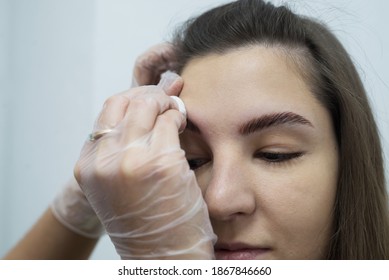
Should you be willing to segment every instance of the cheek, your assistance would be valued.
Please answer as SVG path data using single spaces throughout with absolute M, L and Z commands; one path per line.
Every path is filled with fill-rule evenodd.
M 330 160 L 330 161 L 320 158 L 320 160 L 311 160 L 292 170 L 287 171 L 277 176 L 269 176 L 266 180 L 266 187 L 260 187 L 261 192 L 257 192 L 258 205 L 261 205 L 259 211 L 263 213 L 271 231 L 276 236 L 285 258 L 320 258 L 324 256 L 332 231 L 333 212 L 337 182 L 337 163 L 336 158 Z M 300 252 L 298 256 L 292 255 L 296 252 Z

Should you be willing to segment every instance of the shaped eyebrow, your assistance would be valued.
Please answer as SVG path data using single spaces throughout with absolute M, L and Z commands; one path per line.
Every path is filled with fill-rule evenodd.
M 254 118 L 240 125 L 238 130 L 241 135 L 248 135 L 253 133 L 270 127 L 287 124 L 292 125 L 306 125 L 314 128 L 311 122 L 302 116 L 292 112 L 277 112 L 279 113 L 274 113 L 263 115 L 259 117 Z M 187 125 L 185 129 L 196 133 L 201 134 L 201 131 L 196 124 L 195 124 L 189 119 L 187 119 Z
M 311 122 L 302 116 L 292 112 L 280 112 L 278 113 L 273 113 L 260 116 L 242 124 L 239 128 L 239 133 L 243 135 L 248 135 L 263 129 L 275 126 L 287 124 L 292 125 L 305 125 L 309 126 L 313 128 L 314 127 Z

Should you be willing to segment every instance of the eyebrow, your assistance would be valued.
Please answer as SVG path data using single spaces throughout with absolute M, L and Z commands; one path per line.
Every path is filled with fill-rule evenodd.
M 266 128 L 287 124 L 290 125 L 306 125 L 314 128 L 311 122 L 302 116 L 292 112 L 281 112 L 277 113 L 273 113 L 264 115 L 250 120 L 246 122 L 239 126 L 239 133 L 243 135 L 248 135 Z M 201 134 L 201 130 L 189 119 L 187 119 L 187 124 L 186 129 L 196 133 Z
M 305 125 L 309 126 L 313 128 L 314 127 L 311 122 L 302 116 L 292 112 L 282 112 L 278 113 L 274 113 L 263 115 L 259 117 L 246 122 L 239 127 L 239 133 L 243 135 L 248 135 L 263 129 L 267 128 L 286 124 L 291 125 Z

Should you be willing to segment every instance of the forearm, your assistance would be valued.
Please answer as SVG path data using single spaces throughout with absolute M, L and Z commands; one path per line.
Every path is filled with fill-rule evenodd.
M 98 239 L 87 238 L 71 231 L 65 227 L 55 218 L 50 209 L 48 209 L 31 229 L 7 254 L 3 259 L 87 259 L 90 255 L 96 244 Z

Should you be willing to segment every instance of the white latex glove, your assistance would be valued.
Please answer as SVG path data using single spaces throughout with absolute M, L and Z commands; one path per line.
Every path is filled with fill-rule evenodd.
M 170 43 L 162 43 L 151 47 L 144 53 L 139 56 L 136 61 L 133 71 L 132 83 L 132 87 L 147 85 L 157 85 L 160 80 L 161 74 L 167 71 L 175 68 L 175 57 L 173 47 Z
M 180 147 L 178 132 L 187 124 L 184 115 L 178 111 L 177 103 L 167 95 L 178 95 L 182 88 L 184 82 L 178 75 L 170 73 L 161 81 L 160 86 L 145 86 L 131 89 L 127 92 L 110 98 L 106 103 L 95 125 L 94 132 L 112 130 L 98 139 L 85 143 L 75 169 L 75 176 L 87 198 L 101 221 L 122 259 L 214 259 L 213 246 L 215 239 L 209 218 L 207 209 L 193 171 L 189 168 L 184 152 Z
M 51 205 L 52 212 L 58 221 L 70 230 L 83 236 L 90 238 L 99 238 L 104 232 L 104 228 L 97 217 L 75 179 L 71 178 L 64 187 L 60 193 L 56 196 Z
M 104 233 L 104 229 L 96 215 L 86 199 L 77 182 L 74 178 L 71 178 L 60 192 L 55 198 L 51 205 L 51 209 L 57 220 L 70 230 L 83 236 L 90 238 L 98 238 Z M 158 83 L 162 73 L 174 66 L 174 52 L 171 44 L 167 43 L 162 43 L 152 47 L 137 58 L 133 71 L 132 83 L 132 87 L 143 85 L 150 85 Z M 170 83 L 166 79 L 165 82 Z

